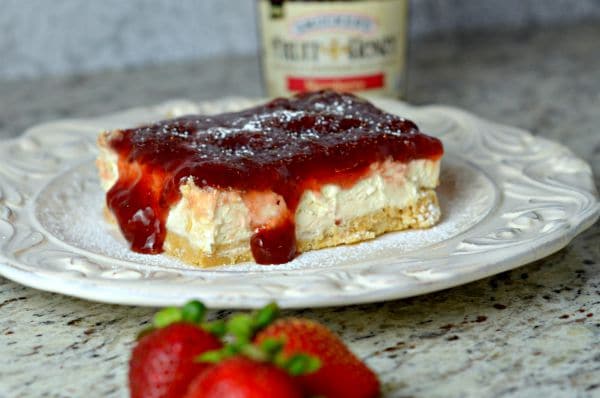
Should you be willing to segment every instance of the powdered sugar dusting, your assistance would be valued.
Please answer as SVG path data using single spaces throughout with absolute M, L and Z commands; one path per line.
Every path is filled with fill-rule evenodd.
M 481 171 L 451 155 L 445 157 L 442 165 L 441 186 L 437 189 L 442 213 L 441 221 L 431 229 L 389 233 L 367 242 L 304 253 L 288 263 L 274 266 L 265 266 L 249 263 L 213 268 L 210 272 L 268 272 L 272 270 L 296 270 L 335 266 L 373 260 L 391 251 L 400 257 L 414 250 L 440 243 L 457 235 L 479 222 L 494 205 L 495 187 Z M 118 260 L 123 266 L 139 269 L 149 266 L 198 273 L 207 272 L 202 269 L 192 267 L 166 255 L 143 255 L 131 251 L 115 226 L 108 223 L 103 216 L 104 198 L 93 163 L 90 161 L 64 174 L 48 186 L 41 194 L 37 201 L 36 215 L 41 225 L 45 227 L 51 235 L 79 249 Z M 427 213 L 431 217 L 436 217 L 436 209 L 431 207 Z

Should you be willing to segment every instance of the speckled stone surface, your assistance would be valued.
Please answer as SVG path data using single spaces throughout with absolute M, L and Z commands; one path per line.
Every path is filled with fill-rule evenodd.
M 600 397 L 600 226 L 599 222 L 561 251 L 545 259 L 504 274 L 445 291 L 409 299 L 378 304 L 286 312 L 318 319 L 334 329 L 380 375 L 387 397 Z M 550 31 L 510 33 L 414 43 L 408 98 L 415 103 L 444 103 L 466 108 L 487 118 L 526 128 L 537 134 L 563 142 L 593 165 L 597 186 L 600 182 L 600 58 L 597 48 L 600 26 L 593 24 Z M 126 397 L 126 362 L 136 332 L 148 322 L 155 309 L 98 304 L 29 289 L 0 278 L 0 397 Z M 0 137 L 19 135 L 27 125 L 58 118 L 96 115 L 136 105 L 157 103 L 174 97 L 204 99 L 227 95 L 261 95 L 257 61 L 251 58 L 231 58 L 192 64 L 33 82 L 0 83 Z M 222 316 L 226 311 L 213 312 L 211 317 Z

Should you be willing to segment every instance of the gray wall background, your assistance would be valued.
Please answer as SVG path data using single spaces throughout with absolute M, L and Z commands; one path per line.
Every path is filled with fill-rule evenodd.
M 119 68 L 188 60 L 230 54 L 254 54 L 257 50 L 256 23 L 254 9 L 256 0 L 104 0 L 100 1 L 68 0 L 0 0 L 0 79 L 13 79 L 87 72 L 103 69 Z M 574 23 L 584 19 L 600 19 L 600 0 L 411 0 L 411 36 L 416 37 L 425 35 L 446 34 L 473 30 L 512 29 L 530 26 Z

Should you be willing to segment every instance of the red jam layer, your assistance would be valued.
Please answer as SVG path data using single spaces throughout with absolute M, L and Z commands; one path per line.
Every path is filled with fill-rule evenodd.
M 263 105 L 238 112 L 207 116 L 197 115 L 180 117 L 112 134 L 109 144 L 119 155 L 119 179 L 107 194 L 107 205 L 114 214 L 125 237 L 130 242 L 132 250 L 143 253 L 162 253 L 166 232 L 165 224 L 170 209 L 180 198 L 180 185 L 190 176 L 197 186 L 247 191 L 274 191 L 285 199 L 289 216 L 274 226 L 256 226 L 250 245 L 255 259 L 260 264 L 274 264 L 290 261 L 296 254 L 294 214 L 302 193 L 307 189 L 319 189 L 323 184 L 332 183 L 348 187 L 366 174 L 370 164 L 391 158 L 402 163 L 417 159 L 439 159 L 443 153 L 442 143 L 438 139 L 422 134 L 413 122 L 380 110 L 370 103 L 353 95 L 323 91 L 303 94 L 287 99 L 280 98 Z

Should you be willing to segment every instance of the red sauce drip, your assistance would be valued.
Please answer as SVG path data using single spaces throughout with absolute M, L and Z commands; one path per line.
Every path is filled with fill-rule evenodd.
M 270 228 L 259 228 L 255 234 L 251 238 L 251 248 L 253 256 L 256 262 L 260 264 L 278 264 L 287 262 L 296 256 L 296 247 L 295 226 L 293 220 L 288 217 L 280 224 Z
M 443 155 L 443 146 L 438 139 L 421 134 L 413 122 L 382 111 L 366 101 L 349 94 L 322 91 L 302 94 L 290 99 L 279 98 L 260 106 L 238 112 L 207 116 L 186 116 L 112 134 L 109 144 L 119 155 L 119 179 L 107 194 L 107 205 L 114 214 L 125 237 L 130 242 L 132 250 L 144 253 L 161 253 L 165 237 L 165 224 L 170 207 L 180 199 L 180 183 L 190 176 L 198 187 L 230 188 L 242 191 L 273 191 L 283 197 L 289 210 L 290 218 L 272 227 L 259 227 L 251 240 L 251 248 L 256 261 L 263 264 L 284 263 L 296 255 L 293 214 L 305 189 L 318 189 L 328 182 L 350 187 L 367 172 L 371 164 L 389 158 L 402 162 L 418 159 L 437 159 Z

